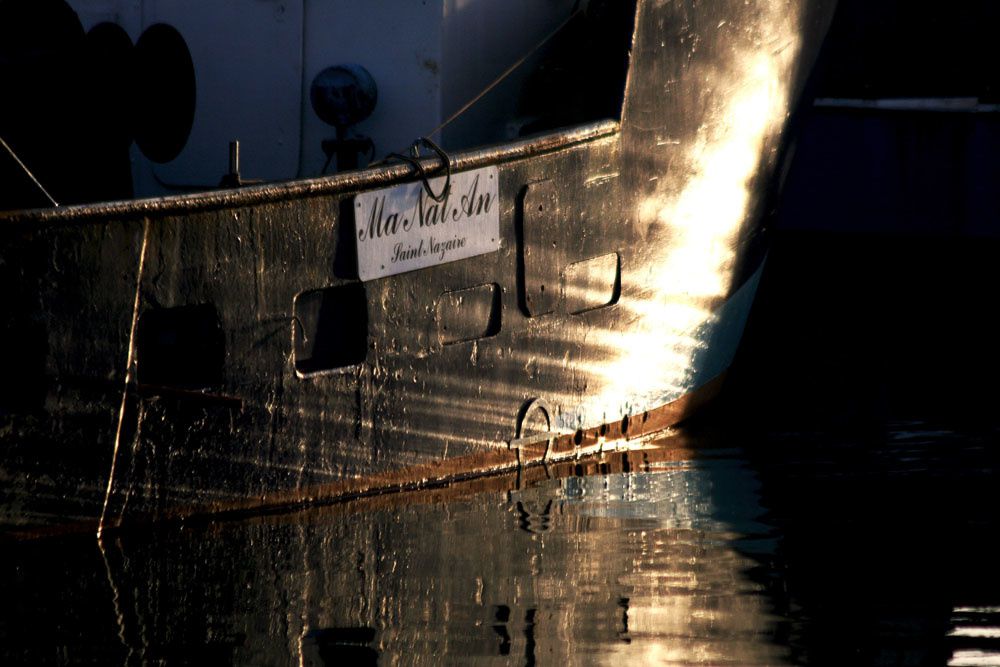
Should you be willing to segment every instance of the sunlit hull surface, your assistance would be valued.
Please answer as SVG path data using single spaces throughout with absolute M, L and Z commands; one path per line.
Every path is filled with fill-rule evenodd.
M 187 196 L 0 215 L 5 327 L 16 335 L 9 385 L 2 437 L 0 522 L 25 526 L 70 521 L 116 526 L 124 521 L 299 502 L 499 470 L 548 457 L 572 456 L 669 426 L 715 389 L 734 355 L 764 261 L 759 224 L 773 185 L 789 119 L 828 24 L 833 3 L 820 0 L 771 0 L 736 4 L 639 1 L 621 123 L 609 121 L 453 157 L 454 170 L 498 166 L 501 249 L 490 254 L 361 283 L 345 272 L 354 243 L 350 204 L 355 194 L 414 178 L 405 164 L 317 179 Z M 317 368 L 301 363 L 302 341 L 357 324 L 367 318 L 356 357 Z M 523 415 L 525 426 L 562 433 L 556 441 L 511 446 Z M 187 358 L 165 361 L 151 356 L 177 339 L 193 340 Z M 344 314 L 302 315 L 306 298 L 344 305 Z M 152 375 L 171 379 L 171 362 L 208 382 L 148 382 Z

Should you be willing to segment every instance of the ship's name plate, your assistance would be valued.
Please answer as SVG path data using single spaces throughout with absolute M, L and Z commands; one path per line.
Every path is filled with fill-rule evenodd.
M 354 206 L 359 276 L 361 280 L 369 280 L 463 259 L 495 251 L 500 248 L 498 185 L 498 168 L 492 166 L 472 171 L 452 174 L 450 190 L 442 202 L 436 201 L 428 195 L 422 181 L 400 185 L 357 195 L 354 200 Z M 434 193 L 441 192 L 445 184 L 445 177 L 430 178 L 429 185 Z

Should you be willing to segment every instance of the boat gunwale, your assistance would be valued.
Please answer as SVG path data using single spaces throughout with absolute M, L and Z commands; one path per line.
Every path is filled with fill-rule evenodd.
M 326 176 L 273 182 L 240 187 L 158 197 L 43 208 L 0 211 L 0 224 L 29 223 L 67 223 L 91 221 L 95 219 L 140 217 L 155 214 L 187 213 L 205 210 L 266 204 L 301 198 L 338 194 L 392 185 L 411 180 L 418 175 L 416 167 L 408 163 L 400 162 Z M 452 171 L 461 171 L 533 157 L 614 136 L 621 136 L 621 122 L 613 118 L 568 127 L 523 139 L 457 152 L 449 157 Z M 438 155 L 420 158 L 419 163 L 428 176 L 440 176 L 445 164 Z

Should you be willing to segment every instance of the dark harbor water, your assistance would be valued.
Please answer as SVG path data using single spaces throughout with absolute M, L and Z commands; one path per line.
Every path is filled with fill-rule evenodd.
M 335 665 L 362 664 L 771 664 L 1000 665 L 1000 571 L 996 548 L 1000 430 L 990 426 L 896 421 L 880 428 L 742 434 L 735 431 L 674 434 L 650 449 L 421 492 L 389 495 L 266 517 L 170 526 L 116 533 L 99 542 L 91 535 L 4 542 L 0 588 L 0 664 L 186 664 Z

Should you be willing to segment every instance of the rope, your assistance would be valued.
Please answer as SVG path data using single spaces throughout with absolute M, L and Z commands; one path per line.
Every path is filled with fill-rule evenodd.
M 420 177 L 429 196 L 437 202 L 442 202 L 450 191 L 451 161 L 446 152 L 430 139 L 463 114 L 503 81 L 544 46 L 557 34 L 563 30 L 583 9 L 579 1 L 569 15 L 569 16 L 537 43 L 526 53 L 507 68 L 484 88 L 445 120 L 427 134 L 417 138 L 409 148 L 410 156 L 399 152 L 390 153 L 380 160 L 370 163 L 369 167 L 381 165 L 391 160 L 398 160 L 411 165 Z M 447 177 L 445 187 L 440 195 L 435 195 L 430 187 L 427 176 L 427 172 L 420 162 L 419 144 L 427 146 L 440 157 L 444 165 Z
M 19 158 L 10 146 L 6 142 L 0 135 L 0 143 L 3 147 L 20 167 L 44 196 L 45 196 L 54 208 L 60 206 L 53 197 L 48 192 L 28 168 Z
M 144 273 L 150 229 L 150 222 L 148 218 L 144 221 L 142 244 L 137 269 L 135 290 L 122 397 L 118 417 L 108 481 L 97 530 L 97 537 L 100 541 L 106 525 L 107 514 L 112 493 L 128 398 L 135 371 L 136 362 L 135 357 L 136 336 L 141 302 L 141 290 Z
M 441 147 L 426 137 L 419 137 L 410 147 L 410 155 L 398 153 L 391 153 L 381 161 L 396 160 L 408 163 L 418 174 L 429 197 L 435 201 L 443 203 L 450 193 L 451 185 L 451 158 Z M 421 143 L 436 152 L 443 164 L 446 174 L 445 184 L 440 194 L 435 194 L 430 185 L 426 170 L 422 163 L 419 148 Z
M 553 38 L 557 34 L 565 28 L 582 11 L 578 2 L 576 7 L 565 20 L 543 38 L 524 55 L 507 68 L 481 91 L 425 136 L 431 137 L 437 134 L 464 113 L 504 80 Z

